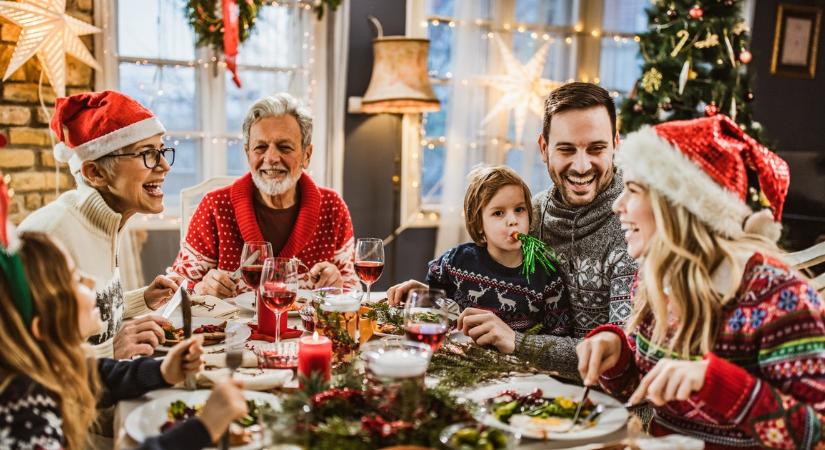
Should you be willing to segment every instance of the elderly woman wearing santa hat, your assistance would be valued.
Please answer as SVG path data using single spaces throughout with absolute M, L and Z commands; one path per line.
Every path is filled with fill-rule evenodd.
M 20 225 L 19 231 L 40 231 L 48 234 L 65 246 L 81 270 L 97 283 L 97 303 L 104 323 L 101 333 L 90 339 L 98 355 L 122 359 L 153 352 L 154 347 L 164 341 L 163 318 L 147 315 L 167 301 L 179 284 L 179 280 L 159 275 L 148 287 L 123 293 L 118 266 L 118 243 L 125 224 L 136 213 L 159 213 L 163 211 L 163 182 L 174 160 L 174 149 L 163 147 L 162 139 L 165 129 L 154 114 L 130 97 L 116 91 L 104 91 L 79 94 L 57 99 L 51 127 L 60 142 L 55 147 L 56 160 L 68 162 L 78 188 L 64 193 L 55 201 L 29 215 Z M 122 326 L 124 318 L 146 315 Z
M 811 448 L 825 441 L 825 325 L 822 300 L 803 277 L 788 267 L 782 260 L 773 239 L 766 239 L 764 231 L 776 238 L 782 207 L 789 183 L 788 165 L 748 136 L 729 118 L 721 116 L 665 123 L 629 135 L 617 155 L 617 165 L 623 169 L 625 188 L 614 205 L 624 229 L 630 255 L 641 261 L 633 296 L 634 311 L 625 329 L 609 324 L 594 329 L 577 348 L 580 372 L 586 385 L 600 383 L 607 391 L 633 404 L 650 400 L 655 412 L 650 432 L 657 435 L 679 433 L 703 439 L 707 448 Z M 755 214 L 747 203 L 760 203 L 771 208 Z

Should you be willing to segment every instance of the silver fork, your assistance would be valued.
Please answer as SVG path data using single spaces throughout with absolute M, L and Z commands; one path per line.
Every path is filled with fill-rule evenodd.
M 232 379 L 236 370 L 242 365 L 243 357 L 243 341 L 238 342 L 232 335 L 231 339 L 227 339 L 226 344 L 226 365 L 230 370 L 229 378 Z M 221 450 L 229 450 L 229 431 L 228 430 L 221 436 Z

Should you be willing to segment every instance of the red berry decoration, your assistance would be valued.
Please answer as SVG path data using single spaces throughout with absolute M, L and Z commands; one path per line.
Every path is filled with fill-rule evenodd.
M 689 14 L 692 19 L 698 20 L 702 18 L 704 13 L 703 9 L 698 5 L 694 5 L 689 11 Z
M 716 102 L 711 102 L 710 104 L 706 105 L 704 110 L 706 115 L 706 116 L 710 117 L 715 116 L 718 112 L 718 108 L 715 103 Z
M 744 64 L 748 64 L 751 62 L 752 58 L 752 53 L 747 50 L 742 50 L 740 53 L 739 57 L 740 61 Z

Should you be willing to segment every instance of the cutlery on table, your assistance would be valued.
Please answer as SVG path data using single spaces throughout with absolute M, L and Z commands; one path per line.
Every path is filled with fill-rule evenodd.
M 229 375 L 230 379 L 233 378 L 235 371 L 242 366 L 244 345 L 243 341 L 237 338 L 236 332 L 227 333 L 225 350 L 226 360 L 226 365 L 230 371 Z M 222 434 L 220 448 L 223 450 L 229 450 L 229 432 L 228 430 Z M 227 327 L 227 331 L 229 331 L 230 326 L 228 323 Z
M 186 288 L 178 290 L 181 294 L 181 310 L 183 325 L 183 334 L 184 340 L 190 338 L 192 334 L 192 322 L 191 299 Z M 192 390 L 196 389 L 195 375 L 187 375 L 184 385 L 186 389 Z
M 585 386 L 580 400 L 577 407 L 570 426 L 567 430 L 563 432 L 568 432 L 574 429 L 578 423 L 580 418 L 581 412 L 584 404 L 589 394 L 590 390 L 590 386 Z
M 167 304 L 163 308 L 161 315 L 164 319 L 169 319 L 174 311 L 180 304 L 182 299 L 182 295 L 181 291 L 187 289 L 183 286 L 178 288 L 178 289 Z

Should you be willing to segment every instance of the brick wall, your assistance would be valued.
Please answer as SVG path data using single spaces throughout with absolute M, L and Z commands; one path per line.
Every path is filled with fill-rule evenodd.
M 56 199 L 55 188 L 62 192 L 73 187 L 74 182 L 65 165 L 61 164 L 61 169 L 57 177 L 55 173 L 55 162 L 52 152 L 52 141 L 48 127 L 49 116 L 53 113 L 55 94 L 44 74 L 42 90 L 43 99 L 48 109 L 48 116 L 42 109 L 38 92 L 41 70 L 36 57 L 31 59 L 0 85 L 0 133 L 6 136 L 8 143 L 4 148 L 0 148 L 0 170 L 11 177 L 10 186 L 14 191 L 10 207 L 10 218 L 16 225 L 31 212 Z M 94 86 L 94 70 L 67 54 L 66 95 L 93 90 Z M 20 29 L 4 19 L 0 19 L 0 75 L 4 74 L 16 44 Z M 93 23 L 93 0 L 67 0 L 67 13 L 88 23 Z M 89 51 L 94 52 L 92 36 L 81 36 Z

